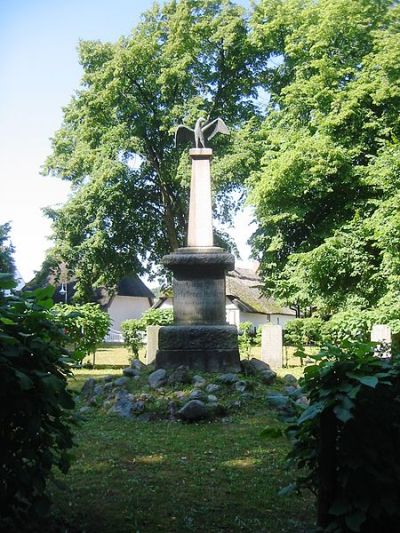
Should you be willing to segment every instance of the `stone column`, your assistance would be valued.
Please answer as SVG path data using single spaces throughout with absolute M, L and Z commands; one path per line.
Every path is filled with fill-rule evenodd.
M 163 258 L 163 263 L 173 274 L 174 308 L 174 325 L 161 327 L 159 331 L 159 345 L 156 357 L 156 368 L 175 368 L 181 365 L 186 365 L 194 370 L 213 372 L 240 371 L 240 363 L 237 328 L 226 323 L 225 272 L 234 269 L 234 257 L 220 248 L 214 246 L 213 239 L 210 165 L 212 150 L 207 148 L 189 150 L 192 161 L 192 170 L 187 247 L 181 248 Z
M 188 235 L 187 246 L 195 248 L 202 247 L 213 247 L 212 209 L 211 188 L 210 162 L 212 155 L 212 150 L 208 148 L 196 148 L 189 151 L 192 161 L 192 170 L 190 196 Z

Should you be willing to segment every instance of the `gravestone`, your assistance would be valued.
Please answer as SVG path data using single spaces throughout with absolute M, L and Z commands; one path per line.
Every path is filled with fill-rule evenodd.
M 147 326 L 146 332 L 147 336 L 146 359 L 146 366 L 154 362 L 158 348 L 158 343 L 159 345 L 158 339 L 160 326 L 153 325 L 151 326 Z
M 278 325 L 267 324 L 262 326 L 261 359 L 273 369 L 283 368 L 283 333 L 282 326 Z
M 161 368 L 175 368 L 183 364 L 192 369 L 211 372 L 232 371 L 240 371 L 240 363 L 237 328 L 226 323 L 225 273 L 234 269 L 234 259 L 233 255 L 214 245 L 212 224 L 211 179 L 210 167 L 213 150 L 205 147 L 202 138 L 205 132 L 212 137 L 217 131 L 227 133 L 221 126 L 221 119 L 217 119 L 199 129 L 204 122 L 199 118 L 194 131 L 180 125 L 177 131 L 177 137 L 181 128 L 194 133 L 197 146 L 189 151 L 192 162 L 192 169 L 187 246 L 179 249 L 163 258 L 163 264 L 173 272 L 174 314 L 174 325 L 161 327 L 159 331 L 159 346 L 156 356 L 156 367 Z M 201 140 L 203 147 L 197 147 Z
M 372 326 L 371 335 L 371 342 L 375 342 L 389 344 L 392 342 L 391 329 L 388 325 L 380 324 L 375 324 Z
M 382 324 L 373 324 L 371 332 L 371 342 L 379 343 L 375 350 L 375 353 L 377 356 L 386 358 L 391 357 L 391 348 L 392 338 L 391 329 L 388 325 Z

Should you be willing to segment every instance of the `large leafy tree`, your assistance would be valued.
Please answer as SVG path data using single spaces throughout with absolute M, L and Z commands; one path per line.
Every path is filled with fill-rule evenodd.
M 62 127 L 54 136 L 52 153 L 45 164 L 44 171 L 71 182 L 74 189 L 69 200 L 60 210 L 47 210 L 54 222 L 55 248 L 52 253 L 65 260 L 78 277 L 81 291 L 94 283 L 110 285 L 128 271 L 142 272 L 144 264 L 156 265 L 163 254 L 183 244 L 186 223 L 189 164 L 187 155 L 173 147 L 173 129 L 182 120 L 191 126 L 201 113 L 212 118 L 221 115 L 234 130 L 254 113 L 254 84 L 251 56 L 248 48 L 246 19 L 242 8 L 227 0 L 170 0 L 161 7 L 157 4 L 143 16 L 142 20 L 128 38 L 121 38 L 116 44 L 88 41 L 81 42 L 79 48 L 80 59 L 84 72 L 81 86 L 65 109 Z M 232 205 L 227 199 L 229 193 L 243 182 L 247 159 L 234 156 L 232 140 L 217 140 L 221 160 L 214 163 L 214 182 L 218 214 L 229 219 Z M 222 161 L 231 158 L 230 166 Z
M 400 10 L 397 0 L 262 0 L 256 8 L 252 20 L 252 37 L 259 54 L 259 80 L 271 94 L 267 115 L 258 138 L 263 147 L 261 166 L 251 177 L 252 197 L 260 227 L 253 240 L 254 248 L 260 259 L 267 287 L 282 299 L 303 306 L 317 306 L 322 314 L 327 315 L 351 307 L 366 308 L 398 298 L 400 267 L 400 143 Z

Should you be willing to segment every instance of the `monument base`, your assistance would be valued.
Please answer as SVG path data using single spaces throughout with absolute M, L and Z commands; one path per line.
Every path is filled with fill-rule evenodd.
M 185 365 L 194 370 L 209 372 L 240 372 L 240 359 L 238 347 L 237 330 L 235 326 L 225 325 L 177 325 L 161 327 L 159 333 L 159 348 L 156 355 L 156 368 L 175 368 L 181 365 Z

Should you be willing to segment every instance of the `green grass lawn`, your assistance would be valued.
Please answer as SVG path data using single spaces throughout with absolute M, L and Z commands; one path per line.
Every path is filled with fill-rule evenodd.
M 130 361 L 131 355 L 128 349 L 122 344 L 114 344 L 108 343 L 102 345 L 97 349 L 95 359 L 96 366 L 102 367 L 103 366 L 112 366 L 123 367 L 128 366 Z M 92 358 L 91 356 L 84 359 L 83 363 L 92 363 Z M 140 352 L 141 359 L 144 360 L 145 355 L 145 351 L 143 348 Z
M 56 515 L 68 521 L 68 531 L 112 533 L 157 532 L 233 532 L 238 531 L 276 533 L 281 532 L 305 532 L 311 529 L 314 514 L 313 499 L 310 495 L 283 497 L 278 495 L 278 491 L 292 480 L 294 473 L 286 471 L 285 460 L 288 446 L 285 438 L 269 439 L 261 437 L 261 430 L 267 425 L 279 425 L 274 412 L 266 408 L 264 396 L 271 387 L 264 386 L 241 411 L 232 411 L 228 419 L 192 424 L 165 421 L 145 422 L 108 415 L 94 408 L 85 417 L 76 433 L 77 446 L 74 451 L 75 460 L 69 473 L 63 480 L 65 487 L 54 489 Z M 111 372 L 120 374 L 120 370 L 91 370 L 78 370 L 70 385 L 77 392 L 88 377 L 103 377 Z M 145 380 L 133 386 L 146 390 Z M 282 386 L 279 381 L 273 388 Z

